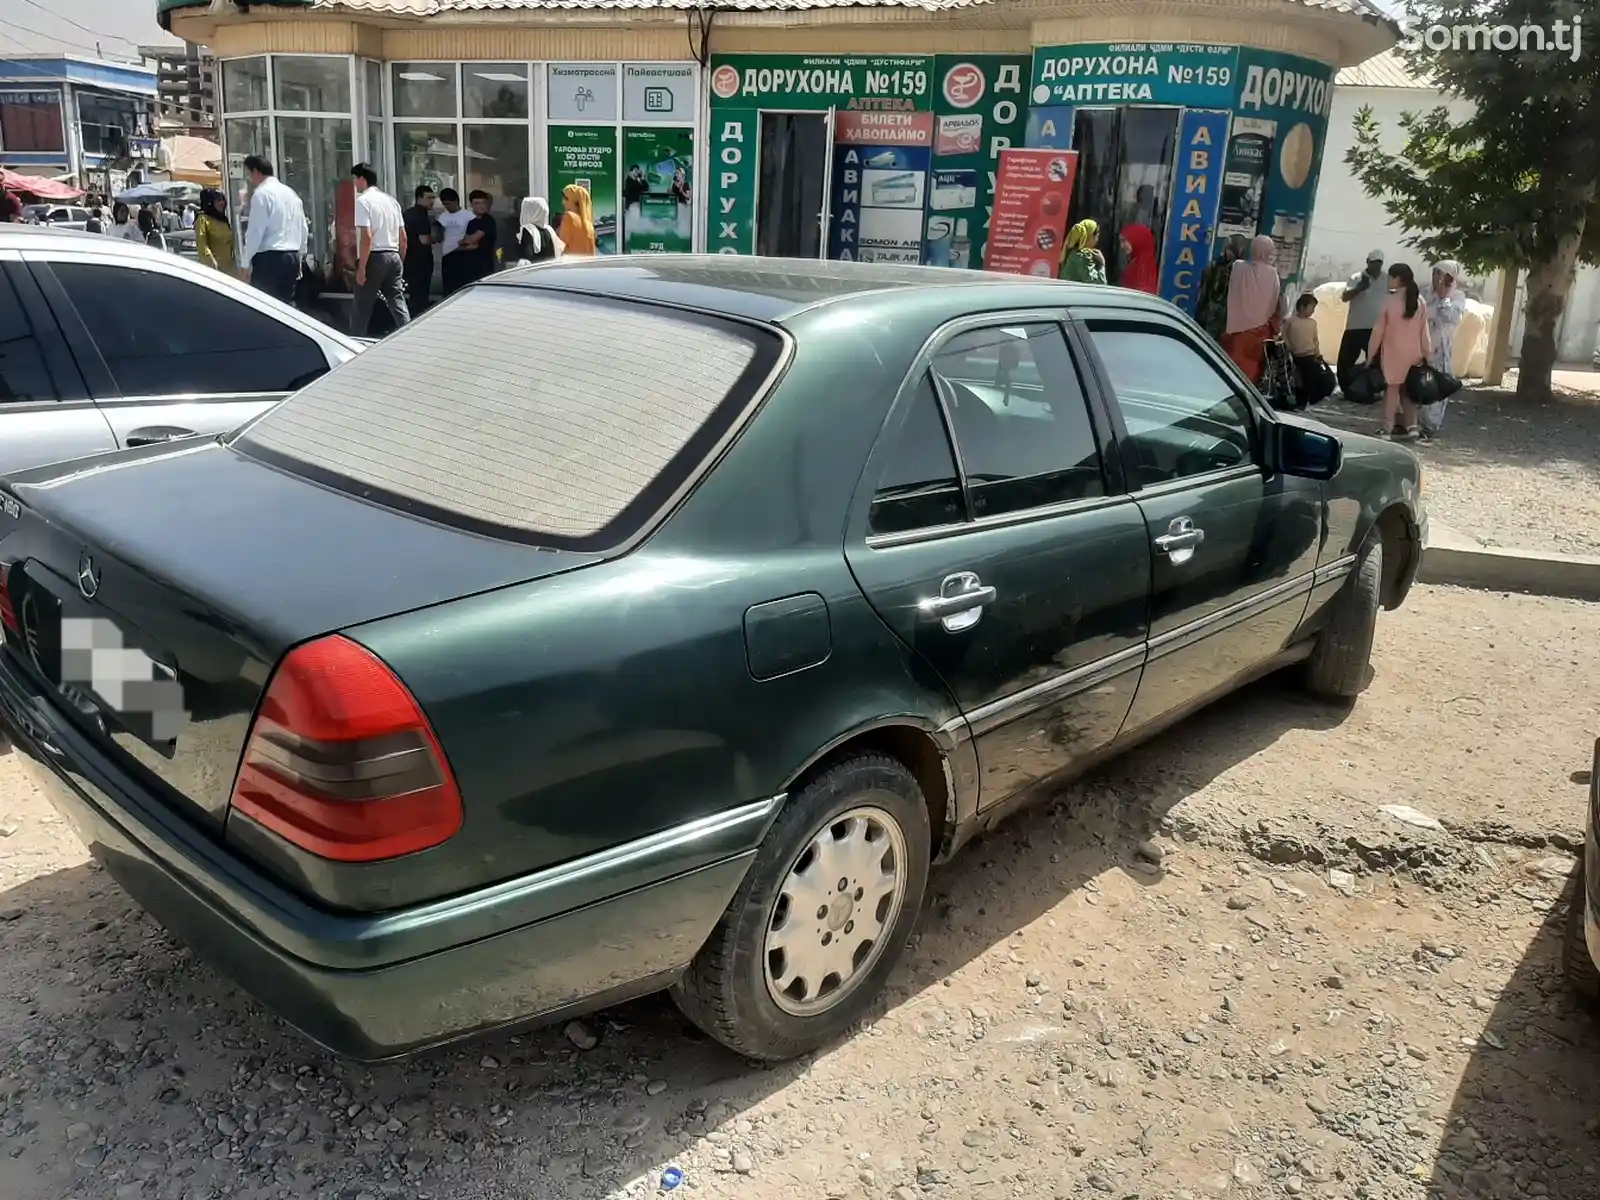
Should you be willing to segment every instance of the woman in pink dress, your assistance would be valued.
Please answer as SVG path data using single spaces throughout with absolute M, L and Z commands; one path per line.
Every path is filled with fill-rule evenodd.
M 1426 313 L 1420 301 L 1420 291 L 1411 268 L 1401 263 L 1389 267 L 1388 280 L 1391 296 L 1383 308 L 1369 340 L 1368 359 L 1379 363 L 1387 386 L 1379 437 L 1387 439 L 1397 434 L 1413 440 L 1419 436 L 1417 407 L 1403 390 L 1408 373 L 1414 366 L 1426 362 L 1432 353 Z M 1396 414 L 1403 415 L 1403 426 L 1396 426 Z

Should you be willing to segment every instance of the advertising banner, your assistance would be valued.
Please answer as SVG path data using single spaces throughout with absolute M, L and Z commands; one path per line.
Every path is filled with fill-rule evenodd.
M 835 145 L 834 184 L 829 235 L 829 258 L 847 261 L 917 263 L 921 261 L 929 150 L 925 147 L 891 147 Z
M 1212 258 L 1211 250 L 1218 214 L 1230 116 L 1226 111 L 1191 110 L 1185 112 L 1180 124 L 1172 196 L 1162 254 L 1159 294 L 1194 316 L 1196 310 L 1200 276 Z
M 1225 162 L 1217 236 L 1222 241 L 1236 233 L 1253 238 L 1258 232 L 1266 179 L 1272 155 L 1275 122 L 1234 116 Z
M 1035 106 L 1070 105 L 1151 104 L 1209 108 L 1231 108 L 1238 87 L 1238 46 L 1158 43 L 1105 43 L 1036 48 L 1033 57 L 1031 100 Z
M 901 112 L 930 111 L 933 64 L 931 56 L 876 56 L 731 54 L 712 56 L 710 86 L 712 106 L 815 111 L 837 108 L 840 112 Z
M 1029 275 L 1040 278 L 1055 278 L 1058 272 L 1077 164 L 1076 152 L 1047 149 L 1010 148 L 1001 152 L 985 266 L 987 270 Z
M 1030 56 L 1018 54 L 938 55 L 933 70 L 933 106 L 935 117 L 933 156 L 934 180 L 930 186 L 923 260 L 932 266 L 983 267 L 999 158 L 1004 149 L 1021 144 L 1027 117 L 1026 79 L 1030 65 Z
M 601 255 L 618 253 L 617 159 L 617 129 L 613 127 L 550 125 L 548 151 L 550 198 L 553 212 L 560 212 L 563 189 L 570 184 L 580 184 L 589 190 L 593 205 L 598 251 Z
M 711 127 L 712 148 L 710 157 L 709 204 L 707 220 L 707 249 L 712 253 L 752 255 L 755 247 L 755 202 L 757 171 L 756 163 L 759 134 L 759 113 L 755 110 L 731 110 L 715 113 Z
M 691 252 L 693 245 L 693 210 L 692 197 L 693 131 L 687 128 L 625 127 L 623 131 L 622 217 L 625 249 L 630 253 Z

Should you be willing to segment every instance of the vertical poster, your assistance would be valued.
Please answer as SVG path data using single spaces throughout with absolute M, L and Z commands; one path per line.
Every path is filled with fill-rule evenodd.
M 845 112 L 836 114 L 834 159 L 828 258 L 872 262 L 917 263 L 922 260 L 923 222 L 934 121 L 932 114 L 911 112 Z
M 1273 121 L 1235 116 L 1225 161 L 1217 237 L 1223 240 L 1235 234 L 1253 237 L 1257 234 L 1262 210 L 1262 199 L 1272 152 L 1276 125 Z
M 710 201 L 707 219 L 707 247 L 714 254 L 754 255 L 755 242 L 756 150 L 758 143 L 759 115 L 757 111 L 720 110 L 716 113 L 712 125 L 712 151 L 710 157 Z M 738 71 L 724 67 L 723 84 L 732 75 L 734 87 L 738 86 Z
M 1074 120 L 1075 108 L 1071 106 L 1052 106 L 1031 108 L 1025 127 L 1024 146 L 1031 148 L 1071 149 L 1074 135 Z
M 623 243 L 628 253 L 691 252 L 693 243 L 692 162 L 693 158 L 693 131 L 687 128 L 625 127 L 622 136 L 623 151 L 622 206 Z
M 1159 294 L 1194 316 L 1197 304 L 1200 274 L 1211 261 L 1211 249 L 1219 211 L 1220 195 L 1229 126 L 1229 112 L 1191 109 L 1184 112 L 1180 125 L 1168 225 L 1162 252 Z
M 591 196 L 599 254 L 618 253 L 617 156 L 617 129 L 613 126 L 553 126 L 549 128 L 549 165 L 550 195 L 553 211 L 559 215 L 564 187 L 575 183 L 587 188 Z
M 980 54 L 967 56 L 943 55 L 936 57 L 933 81 L 934 139 L 923 261 L 933 266 L 983 267 L 999 155 L 1004 149 L 1021 143 L 1027 119 L 1026 86 L 1031 64 L 1030 55 Z
M 985 268 L 992 271 L 1023 274 L 1041 278 L 1055 278 L 1059 267 L 1077 164 L 1076 152 L 1041 148 L 1010 148 L 1001 152 Z

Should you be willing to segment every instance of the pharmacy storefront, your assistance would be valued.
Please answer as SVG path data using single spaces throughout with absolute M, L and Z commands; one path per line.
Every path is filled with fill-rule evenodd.
M 1392 46 L 1399 32 L 1369 0 L 1256 0 L 1235 4 L 1084 0 L 908 0 L 856 5 L 830 0 L 790 0 L 780 12 L 708 2 L 692 12 L 623 0 L 595 0 L 560 14 L 533 0 L 502 0 L 492 12 L 403 0 L 260 0 L 244 9 L 198 0 L 155 0 L 172 32 L 211 47 L 222 64 L 222 123 L 231 198 L 243 201 L 242 157 L 264 152 L 305 201 L 327 289 L 347 288 L 355 253 L 349 165 L 365 158 L 405 203 L 417 185 L 488 191 L 509 246 L 523 196 L 546 196 L 558 217 L 562 188 L 579 183 L 593 196 L 601 254 L 714 253 L 1018 269 L 1014 256 L 991 252 L 991 224 L 1005 151 L 1039 147 L 1072 157 L 1071 194 L 1049 197 L 1058 221 L 1096 220 L 1114 281 L 1121 264 L 1118 231 L 1144 224 L 1157 248 L 1161 294 L 1191 305 L 1200 271 L 1230 233 L 1272 235 L 1285 276 L 1297 274 L 1322 161 L 1334 72 Z

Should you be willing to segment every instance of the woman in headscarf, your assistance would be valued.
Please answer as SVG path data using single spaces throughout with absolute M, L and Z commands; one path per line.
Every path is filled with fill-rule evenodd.
M 550 224 L 550 216 L 547 202 L 541 197 L 527 197 L 522 200 L 519 219 L 520 229 L 518 257 L 522 262 L 540 262 L 552 260 L 560 256 L 565 248 Z
M 1388 282 L 1391 295 L 1381 311 L 1368 344 L 1368 360 L 1379 363 L 1387 386 L 1380 429 L 1376 436 L 1386 439 L 1396 435 L 1411 439 L 1419 436 L 1416 407 L 1404 390 L 1406 378 L 1413 367 L 1430 360 L 1432 351 L 1427 314 L 1423 307 L 1413 270 L 1408 264 L 1396 263 L 1388 269 Z M 1396 426 L 1397 415 L 1403 418 L 1403 425 Z
M 1426 300 L 1428 332 L 1431 345 L 1429 365 L 1445 375 L 1454 375 L 1453 358 L 1454 339 L 1465 312 L 1465 304 L 1456 287 L 1462 273 L 1461 265 L 1452 259 L 1436 264 L 1432 272 L 1431 287 Z M 1426 440 L 1438 435 L 1448 402 L 1446 398 L 1420 409 L 1419 434 Z
M 1061 264 L 1060 279 L 1084 283 L 1103 284 L 1107 282 L 1103 254 L 1096 248 L 1098 239 L 1098 223 L 1091 219 L 1085 219 L 1074 224 L 1068 232 Z
M 1232 264 L 1246 254 L 1249 244 L 1244 235 L 1235 233 L 1227 239 L 1218 258 L 1202 272 L 1197 301 L 1197 321 L 1220 346 L 1226 330 L 1228 299 Z
M 597 239 L 594 225 L 592 201 L 589 190 L 578 184 L 569 184 L 563 190 L 562 196 L 564 211 L 559 230 L 559 236 L 568 255 L 593 256 L 597 254 Z
M 231 275 L 236 274 L 234 235 L 227 213 L 226 197 L 220 190 L 207 188 L 200 191 L 199 210 L 194 223 L 196 258 L 201 263 Z
M 145 244 L 156 249 L 165 251 L 167 247 L 160 223 L 155 213 L 150 206 L 143 206 L 138 214 L 137 226 Z
M 1158 294 L 1158 270 L 1154 235 L 1148 226 L 1140 223 L 1132 223 L 1124 227 L 1120 235 L 1124 264 L 1118 282 L 1119 286 L 1151 294 Z
M 1253 382 L 1260 383 L 1265 367 L 1264 343 L 1278 333 L 1281 305 L 1281 281 L 1275 266 L 1276 245 L 1269 236 L 1259 235 L 1251 243 L 1250 258 L 1235 260 L 1230 268 L 1227 311 L 1222 348 Z

